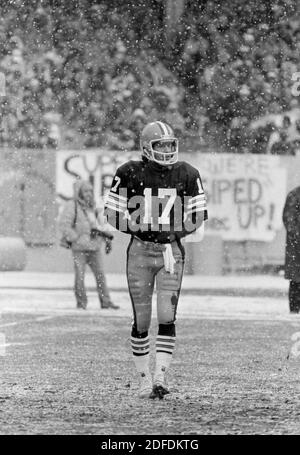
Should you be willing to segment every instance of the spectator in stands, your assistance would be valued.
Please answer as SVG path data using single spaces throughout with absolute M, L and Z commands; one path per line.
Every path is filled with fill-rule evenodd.
M 220 151 L 229 151 L 219 147 L 229 137 L 228 147 L 242 150 L 247 142 L 246 126 L 231 132 L 233 118 L 239 123 L 246 117 L 248 124 L 255 118 L 289 111 L 295 101 L 291 89 L 291 76 L 297 69 L 300 27 L 296 16 L 297 0 L 266 2 L 241 0 L 241 8 L 233 8 L 230 0 L 204 2 L 199 11 L 199 2 L 191 1 L 180 20 L 180 41 L 174 36 L 173 44 L 163 41 L 165 32 L 160 2 L 140 3 L 135 9 L 141 19 L 146 12 L 153 19 L 151 27 L 132 19 L 136 14 L 128 1 L 114 11 L 105 0 L 101 5 L 91 5 L 88 0 L 82 0 L 74 9 L 65 2 L 60 2 L 54 7 L 48 2 L 25 2 L 5 2 L 1 8 L 0 41 L 0 71 L 5 74 L 7 96 L 0 98 L 1 111 L 5 120 L 0 135 L 0 145 L 19 147 L 45 147 L 70 146 L 78 148 L 104 146 L 115 149 L 115 143 L 128 148 L 132 142 L 129 131 L 124 139 L 122 131 L 130 129 L 129 122 L 134 111 L 141 107 L 144 111 L 148 122 L 162 117 L 165 112 L 163 94 L 167 103 L 177 103 L 177 116 L 184 115 L 184 134 L 195 133 L 194 113 L 200 104 L 210 128 L 201 132 L 201 141 Z M 61 116 L 60 123 L 49 121 L 48 112 Z M 274 134 L 266 152 L 270 153 L 273 143 L 278 141 Z M 289 125 L 287 142 L 295 140 Z M 274 154 L 282 149 L 275 147 Z
M 284 115 L 282 122 L 282 127 L 288 134 L 288 131 L 291 126 L 291 120 L 289 116 L 288 115 Z
M 120 308 L 111 301 L 104 273 L 102 261 L 102 251 L 103 238 L 105 241 L 105 250 L 107 254 L 111 251 L 111 244 L 112 236 L 101 229 L 100 216 L 99 210 L 95 206 L 93 187 L 88 181 L 80 181 L 76 187 L 75 198 L 67 203 L 60 217 L 59 224 L 60 230 L 62 234 L 62 246 L 71 247 L 75 272 L 75 285 L 74 289 L 78 309 L 86 309 L 87 305 L 87 297 L 84 280 L 85 276 L 86 265 L 89 265 L 95 277 L 97 286 L 97 290 L 101 308 L 119 309 Z
M 258 153 L 269 154 L 271 147 L 275 141 L 279 140 L 279 134 L 277 128 L 273 122 L 269 122 L 265 125 L 261 125 L 254 129 L 250 129 L 249 134 L 249 139 L 251 143 L 251 147 L 252 153 Z
M 286 229 L 286 239 L 285 262 L 285 278 L 289 280 L 289 307 L 291 313 L 300 313 L 300 185 L 288 193 L 283 212 L 283 222 Z
M 273 126 L 266 149 L 266 153 L 279 154 L 294 154 L 294 149 L 293 142 L 300 137 L 298 134 L 296 127 L 296 123 L 292 123 L 291 119 L 289 115 L 283 115 L 281 126 L 277 126 L 276 127 L 274 123 Z
M 283 155 L 293 155 L 294 153 L 294 149 L 292 144 L 288 139 L 288 134 L 286 130 L 281 130 L 279 133 L 279 140 L 272 145 L 270 153 L 272 154 Z
M 293 142 L 300 139 L 300 135 L 299 126 L 297 126 L 297 124 L 299 121 L 299 119 L 295 119 L 294 121 L 291 121 L 291 123 L 288 129 L 287 128 L 288 137 L 289 141 Z

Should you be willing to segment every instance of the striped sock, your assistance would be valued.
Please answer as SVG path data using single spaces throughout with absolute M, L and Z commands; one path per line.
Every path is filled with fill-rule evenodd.
M 156 344 L 156 359 L 155 376 L 166 372 L 169 367 L 172 360 L 173 350 L 174 352 L 176 338 L 175 336 L 157 335 Z
M 149 367 L 149 360 L 150 356 L 149 354 L 150 350 L 149 335 L 144 338 L 138 338 L 131 336 L 131 344 L 133 356 L 133 360 L 135 364 L 137 371 L 140 373 L 150 374 Z

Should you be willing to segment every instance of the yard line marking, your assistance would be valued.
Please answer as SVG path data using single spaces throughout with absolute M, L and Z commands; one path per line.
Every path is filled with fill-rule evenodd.
M 246 314 L 233 312 L 225 314 L 219 313 L 212 313 L 204 312 L 194 313 L 179 311 L 178 314 L 182 319 L 215 320 L 223 320 L 260 321 L 266 321 L 275 323 L 278 322 L 291 322 L 294 326 L 298 326 L 300 323 L 300 318 L 298 324 L 294 315 L 290 316 L 289 314 L 280 314 L 244 313 Z M 120 310 L 117 314 L 113 313 L 113 310 L 100 314 L 98 309 L 91 309 L 87 312 L 79 315 L 77 310 L 67 309 L 56 309 L 49 311 L 51 315 L 43 317 L 8 323 L 0 325 L 0 329 L 3 328 L 27 323 L 40 322 L 54 318 L 64 317 L 70 315 L 75 316 L 81 319 L 82 317 L 87 318 L 95 315 L 101 317 L 101 319 L 122 318 L 127 318 L 130 316 L 129 312 Z M 14 311 L 15 315 L 21 312 L 24 315 L 24 311 Z M 31 315 L 31 310 L 27 312 Z M 156 315 L 152 317 L 156 320 Z
M 18 342 L 15 342 L 11 343 L 4 343 L 0 344 L 0 356 L 2 357 L 6 357 L 7 353 L 7 352 L 6 348 L 9 347 L 18 345 L 25 346 L 23 345 L 28 345 L 29 343 Z
M 55 317 L 56 316 L 51 316 L 47 315 L 49 316 L 43 316 L 35 318 L 35 322 L 43 322 L 43 321 L 51 319 Z
M 9 327 L 18 325 L 23 324 L 35 322 L 42 322 L 46 320 L 52 319 L 58 316 L 50 315 L 52 316 L 48 316 L 38 317 L 33 319 L 29 319 L 20 321 L 17 321 L 0 325 L 0 328 Z
M 18 324 L 17 322 L 11 322 L 13 323 L 9 323 L 1 325 L 0 324 L 0 328 L 11 326 L 14 326 Z
M 0 344 L 0 349 L 4 347 L 7 347 L 17 345 L 27 345 L 31 343 L 17 342 L 13 342 L 11 343 Z

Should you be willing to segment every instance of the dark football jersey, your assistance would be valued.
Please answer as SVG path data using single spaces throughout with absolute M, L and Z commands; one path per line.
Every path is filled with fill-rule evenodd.
M 178 162 L 170 167 L 162 167 L 151 161 L 138 161 L 130 160 L 118 168 L 112 182 L 111 188 L 105 202 L 105 214 L 109 223 L 118 230 L 135 235 L 145 241 L 164 243 L 169 243 L 171 234 L 179 239 L 195 231 L 207 217 L 206 199 L 203 189 L 200 175 L 197 169 L 184 161 Z

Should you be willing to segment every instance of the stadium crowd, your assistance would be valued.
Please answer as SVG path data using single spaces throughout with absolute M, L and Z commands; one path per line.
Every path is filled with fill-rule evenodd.
M 69 2 L 61 0 L 14 0 L 0 3 L 0 70 L 6 77 L 6 96 L 0 97 L 1 115 L 0 146 L 12 147 L 105 147 L 109 149 L 133 150 L 138 147 L 138 133 L 145 123 L 158 118 L 171 124 L 182 139 L 195 138 L 198 145 L 222 152 L 288 154 L 294 154 L 300 147 L 300 118 L 299 99 L 293 91 L 293 76 L 299 69 L 300 35 L 300 19 L 296 0 L 226 0 L 222 2 L 186 0 L 184 12 L 175 27 L 167 28 L 162 1 L 134 2 L 84 0 L 80 2 Z

